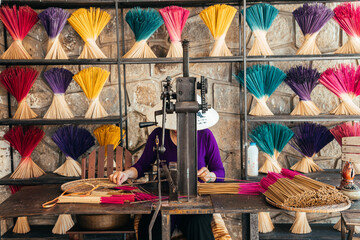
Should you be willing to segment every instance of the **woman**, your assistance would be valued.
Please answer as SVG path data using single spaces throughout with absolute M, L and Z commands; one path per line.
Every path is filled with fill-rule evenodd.
M 208 128 L 216 124 L 219 118 L 218 114 L 214 109 L 210 109 L 204 114 L 198 113 L 197 122 L 198 134 L 198 176 L 201 181 L 208 182 L 222 181 L 225 175 L 224 168 L 221 159 L 217 143 L 212 133 Z M 206 240 L 210 240 L 214 238 L 211 228 L 212 215 L 181 215 L 171 219 L 172 227 L 172 232 L 176 225 L 188 240 Z M 144 173 L 149 171 L 156 158 L 156 153 L 153 149 L 155 145 L 155 139 L 157 135 L 161 143 L 161 128 L 156 128 L 150 135 L 148 139 L 143 153 L 139 160 L 129 169 L 124 171 L 118 171 L 110 176 L 110 180 L 119 185 L 129 179 L 136 179 L 144 176 Z M 160 154 L 160 160 L 166 160 L 167 164 L 177 161 L 177 138 L 175 113 L 167 117 L 164 146 L 166 150 L 164 154 Z M 144 240 L 148 239 L 148 226 L 151 219 L 151 215 L 143 215 L 139 225 L 139 239 Z M 161 219 L 158 217 L 153 228 L 153 239 L 161 239 Z

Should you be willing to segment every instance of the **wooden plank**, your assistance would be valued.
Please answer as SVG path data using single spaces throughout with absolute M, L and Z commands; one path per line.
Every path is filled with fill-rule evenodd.
M 85 158 L 84 157 L 81 161 L 81 169 L 82 173 L 81 174 L 81 178 L 84 179 L 86 178 L 86 174 L 87 166 L 86 167 L 87 159 Z
M 344 220 L 346 225 L 348 226 L 351 225 L 356 226 L 360 226 L 360 213 L 342 213 L 342 216 Z
M 360 137 L 343 137 L 342 140 L 342 144 L 345 145 L 356 145 L 354 146 L 360 145 Z
M 129 169 L 132 165 L 132 155 L 126 148 L 125 151 L 125 166 L 124 164 L 125 170 Z
M 342 161 L 360 162 L 360 154 L 355 154 L 343 153 L 341 157 Z
M 353 146 L 343 145 L 342 147 L 342 151 L 343 155 L 345 153 L 360 153 L 360 146 Z
M 116 170 L 118 171 L 122 171 L 123 169 L 123 148 L 121 146 L 117 146 L 116 151 Z
M 97 171 L 97 178 L 103 178 L 104 176 L 104 169 L 105 153 L 105 148 L 106 147 L 102 146 L 98 149 L 98 162 L 97 166 L 98 164 Z
M 0 179 L 0 185 L 30 185 L 49 184 L 60 184 L 65 183 L 71 181 L 78 180 L 82 177 L 78 176 L 76 177 L 72 177 L 62 176 L 52 172 L 46 172 L 45 174 L 41 176 L 36 178 L 26 179 L 10 179 L 10 174 L 9 174 L 4 177 Z
M 95 178 L 95 172 L 96 156 L 96 150 L 93 150 L 90 154 L 88 158 L 88 178 Z
M 114 145 L 107 145 L 107 176 L 110 176 L 113 172 L 114 153 Z

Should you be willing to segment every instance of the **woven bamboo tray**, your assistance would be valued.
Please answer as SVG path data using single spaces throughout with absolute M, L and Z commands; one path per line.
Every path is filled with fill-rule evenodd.
M 81 192 L 85 192 L 89 191 L 95 187 L 96 186 L 101 186 L 94 191 L 101 192 L 106 192 L 110 189 L 119 186 L 115 184 L 111 182 L 110 182 L 108 178 L 91 178 L 89 179 L 82 179 L 69 182 L 65 183 L 61 185 L 61 190 L 64 191 L 68 191 L 68 193 Z
M 266 198 L 266 200 L 269 204 L 282 209 L 286 210 L 299 212 L 316 213 L 326 213 L 343 211 L 351 207 L 351 201 L 349 200 L 347 200 L 347 202 L 339 204 L 328 205 L 312 207 L 304 208 L 299 208 L 289 207 L 277 204 L 270 200 L 271 199 Z

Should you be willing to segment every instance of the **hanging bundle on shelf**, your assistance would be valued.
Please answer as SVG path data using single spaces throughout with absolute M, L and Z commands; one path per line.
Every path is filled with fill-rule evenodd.
M 89 10 L 82 8 L 77 10 L 72 14 L 68 20 L 70 24 L 81 37 L 85 43 L 84 47 L 79 57 L 79 58 L 92 59 L 106 58 L 106 55 L 104 54 L 96 43 L 97 38 L 108 23 L 112 17 L 105 11 L 103 11 L 99 8 L 95 8 L 91 7 Z
M 320 31 L 324 26 L 334 15 L 333 11 L 325 6 L 324 4 L 319 3 L 315 3 L 311 5 L 307 3 L 293 11 L 293 15 L 301 30 L 304 36 L 304 41 L 301 46 L 296 53 L 298 55 L 306 55 L 321 54 L 321 53 L 316 44 L 316 38 Z
M 33 9 L 28 6 L 19 6 L 18 12 L 15 5 L 11 8 L 5 5 L 0 7 L 0 19 L 12 37 L 13 41 L 9 48 L 5 51 L 1 57 L 3 59 L 33 59 L 29 54 L 24 47 L 22 42 L 25 37 L 38 20 L 38 15 Z
M 293 135 L 293 132 L 286 126 L 279 124 L 270 123 L 272 124 L 264 124 L 257 127 L 252 131 L 249 135 L 254 142 L 258 145 L 260 149 L 264 154 L 266 159 L 263 165 L 258 171 L 262 173 L 274 172 L 278 173 L 282 170 L 277 160 L 281 152 L 287 143 L 289 142 Z
M 279 12 L 277 9 L 269 4 L 264 3 L 260 3 L 247 8 L 246 11 L 246 21 L 252 32 L 253 32 L 254 38 L 253 46 L 252 47 L 248 54 L 250 56 L 256 56 L 263 55 L 263 56 L 274 55 L 266 39 L 266 35 L 271 25 L 275 19 Z M 243 9 L 242 12 L 243 14 Z
M 251 115 L 261 116 L 268 115 L 274 115 L 268 107 L 266 103 L 270 96 L 283 81 L 286 77 L 286 74 L 276 67 L 268 65 L 256 65 L 251 67 L 248 67 L 246 71 L 247 89 L 255 98 L 257 102 L 255 106 L 249 113 Z M 244 76 L 243 71 L 239 71 L 241 72 L 235 77 L 244 87 Z
M 33 178 L 41 176 L 46 173 L 37 165 L 33 162 L 31 158 L 31 154 L 42 139 L 45 133 L 40 129 L 35 127 L 30 127 L 25 129 L 21 126 L 11 128 L 4 136 L 4 139 L 8 141 L 12 147 L 18 151 L 21 156 L 20 163 L 13 173 L 11 174 L 10 179 L 16 179 Z
M 302 159 L 290 168 L 291 169 L 305 173 L 320 171 L 324 171 L 314 162 L 314 156 L 324 147 L 334 139 L 334 138 L 330 131 L 326 127 L 319 124 L 305 122 L 295 128 L 294 133 L 294 137 L 290 140 L 289 144 L 297 151 L 302 155 Z
M 318 85 L 319 81 L 320 74 L 317 70 L 310 67 L 297 66 L 292 68 L 287 72 L 287 76 L 285 80 L 284 80 L 287 85 L 299 96 L 299 102 L 290 115 L 294 115 L 311 116 L 320 115 L 321 111 L 315 104 L 311 99 L 311 93 L 314 88 Z
M 44 116 L 44 118 L 49 119 L 66 119 L 73 118 L 73 115 L 65 99 L 65 93 L 72 79 L 73 75 L 70 71 L 62 68 L 53 68 L 43 73 L 44 77 L 48 83 L 50 87 L 54 93 L 53 100 L 48 110 Z
M 30 108 L 26 101 L 26 98 L 38 75 L 38 72 L 32 68 L 28 68 L 12 67 L 8 68 L 1 72 L 0 77 L 0 81 L 5 88 L 6 88 L 9 93 L 15 97 L 18 103 L 18 107 L 13 117 L 15 119 L 27 119 L 36 118 L 37 114 Z
M 59 8 L 50 7 L 43 11 L 38 16 L 44 27 L 49 37 L 48 41 L 47 52 L 45 59 L 68 59 L 68 58 L 59 40 L 60 34 L 64 27 L 66 23 L 69 16 L 69 13 L 63 9 Z
M 232 21 L 235 16 L 237 9 L 231 6 L 223 4 L 217 4 L 204 9 L 199 15 L 200 17 L 209 29 L 211 33 L 215 40 L 214 46 L 211 51 L 209 56 L 232 56 L 231 52 L 226 45 L 225 38 L 230 26 Z
M 52 139 L 66 156 L 66 162 L 53 172 L 60 175 L 65 176 L 81 176 L 81 168 L 80 164 L 77 159 L 96 143 L 94 143 L 95 140 L 89 131 L 84 128 L 73 126 L 65 126 L 57 130 L 52 137 Z
M 52 230 L 52 233 L 55 234 L 65 234 L 75 225 L 73 220 L 71 216 L 71 214 L 60 214 Z
M 125 19 L 134 33 L 136 41 L 132 47 L 122 58 L 156 58 L 156 56 L 148 45 L 147 41 L 152 35 L 164 22 L 160 14 L 155 9 L 149 8 L 144 10 L 138 7 L 133 8 L 126 14 Z
M 166 57 L 175 58 L 179 57 L 183 57 L 183 51 L 181 41 L 181 35 L 186 22 L 188 18 L 190 12 L 186 9 L 181 7 L 175 6 L 170 6 L 159 10 L 160 13 L 164 21 L 166 27 L 168 31 L 170 37 L 171 43 L 168 53 Z
M 334 19 L 339 25 L 346 33 L 348 37 L 347 42 L 334 53 L 338 54 L 353 54 L 360 53 L 360 23 L 359 25 L 360 19 L 360 5 L 357 3 L 347 2 L 339 5 L 333 10 L 335 15 L 334 14 Z
M 110 74 L 110 72 L 98 67 L 91 67 L 86 69 L 85 69 L 76 74 L 73 78 L 80 86 L 84 92 L 86 96 L 90 102 L 89 107 L 85 115 L 85 118 L 100 118 L 108 116 L 108 114 L 104 108 L 101 104 L 99 100 L 99 96 L 102 89 L 106 81 Z
M 21 234 L 25 234 L 29 232 L 30 230 L 30 225 L 29 225 L 27 216 L 21 216 L 23 217 L 18 217 L 14 227 L 13 230 L 14 233 Z
M 342 64 L 336 67 L 327 69 L 326 71 L 321 74 L 319 81 L 328 89 L 343 101 L 333 110 L 329 113 L 337 115 L 360 115 L 360 109 L 353 101 L 356 97 L 360 95 L 360 68 L 356 69 L 353 65 L 344 65 Z

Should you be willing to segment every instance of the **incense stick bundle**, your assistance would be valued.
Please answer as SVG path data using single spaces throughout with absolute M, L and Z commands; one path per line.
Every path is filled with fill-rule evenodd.
M 327 69 L 324 73 L 322 73 L 319 80 L 324 86 L 338 97 L 343 101 L 333 110 L 329 113 L 337 115 L 360 115 L 360 109 L 353 101 L 356 97 L 360 95 L 360 68 L 356 68 L 352 65 L 344 65 L 342 64 L 336 67 Z
M 339 220 L 333 227 L 334 229 L 341 232 L 341 219 L 339 219 Z M 359 226 L 355 226 L 355 230 L 354 233 L 356 234 L 360 233 L 360 228 Z M 347 231 L 349 230 L 345 229 L 346 232 L 349 232 Z
M 181 35 L 186 22 L 190 13 L 190 11 L 184 8 L 176 6 L 170 6 L 159 10 L 160 13 L 164 21 L 166 27 L 168 31 L 170 37 L 171 43 L 168 53 L 166 57 L 175 57 L 173 58 L 179 57 L 183 57 L 183 51 L 181 41 Z
M 258 231 L 261 233 L 265 233 L 272 232 L 274 229 L 275 228 L 273 224 L 271 219 L 270 214 L 269 212 L 259 212 L 258 215 Z
M 27 129 L 25 129 L 21 126 L 11 128 L 4 136 L 4 139 L 8 141 L 13 148 L 18 151 L 21 156 L 20 163 L 10 177 L 12 179 L 20 179 L 38 177 L 46 173 L 37 165 L 33 162 L 31 158 L 31 154 L 42 139 L 45 133 L 40 129 L 35 127 L 30 127 Z
M 96 143 L 94 143 L 95 140 L 91 133 L 84 128 L 80 128 L 75 126 L 65 126 L 57 130 L 52 137 L 52 139 L 66 156 L 66 162 L 53 172 L 60 175 L 65 176 L 81 176 L 81 166 L 77 159 Z
M 28 218 L 25 216 L 23 217 L 18 217 L 15 225 L 13 229 L 13 232 L 19 234 L 25 234 L 29 232 L 30 230 L 30 226 L 28 222 Z
M 15 119 L 27 119 L 36 118 L 37 114 L 32 110 L 26 102 L 26 98 L 38 75 L 38 72 L 32 68 L 28 68 L 12 67 L 8 68 L 1 72 L 0 77 L 0 81 L 5 88 L 6 88 L 9 93 L 15 97 L 18 103 L 18 107 L 13 117 Z
M 294 137 L 291 139 L 289 144 L 297 151 L 302 155 L 302 159 L 290 168 L 290 169 L 306 173 L 319 171 L 323 171 L 313 160 L 314 156 L 324 147 L 334 139 L 334 138 L 330 131 L 326 127 L 319 124 L 305 122 L 295 128 L 294 133 Z
M 317 54 L 321 54 L 321 53 L 316 44 L 316 38 L 320 31 L 324 26 L 334 15 L 333 11 L 325 6 L 324 4 L 319 4 L 317 3 L 310 5 L 306 3 L 302 6 L 293 11 L 293 15 L 301 30 L 304 36 L 304 41 L 301 46 L 296 53 L 298 55 Z
M 47 82 L 54 93 L 53 100 L 48 110 L 44 116 L 44 118 L 49 119 L 66 119 L 73 118 L 73 115 L 65 99 L 65 93 L 72 79 L 73 75 L 70 71 L 62 68 L 53 68 L 43 73 L 44 77 Z
M 226 45 L 225 38 L 232 21 L 237 11 L 237 9 L 231 6 L 223 4 L 217 4 L 204 9 L 199 15 L 200 17 L 209 29 L 211 33 L 215 40 L 214 46 L 210 52 L 210 56 L 232 56 L 231 52 Z
M 81 37 L 85 43 L 84 47 L 79 57 L 80 59 L 83 58 L 91 59 L 106 58 L 106 55 L 104 54 L 96 43 L 97 38 L 108 23 L 112 17 L 105 11 L 103 11 L 99 8 L 95 8 L 91 7 L 89 11 L 83 8 L 77 10 L 72 14 L 68 20 L 70 24 Z
M 89 107 L 85 115 L 85 118 L 102 118 L 108 116 L 108 114 L 99 101 L 99 97 L 100 93 L 104 86 L 106 81 L 110 74 L 110 72 L 98 67 L 92 67 L 85 69 L 76 74 L 73 78 L 77 82 L 84 92 L 86 96 L 90 102 Z
M 232 194 L 251 195 L 258 195 L 260 192 L 260 187 L 259 183 L 255 182 L 256 183 L 198 183 L 198 191 L 199 195 L 214 194 Z
M 279 124 L 271 124 L 264 124 L 259 126 L 252 130 L 251 134 L 249 134 L 250 138 L 258 145 L 260 149 L 264 154 L 266 159 L 263 165 L 258 171 L 262 173 L 275 172 L 279 173 L 282 169 L 277 161 L 277 159 L 285 146 L 293 136 L 293 132 L 287 127 L 283 125 Z
M 1 57 L 3 59 L 33 59 L 29 54 L 24 47 L 22 42 L 25 37 L 38 20 L 38 17 L 36 12 L 28 6 L 19 6 L 19 10 L 16 9 L 16 5 L 13 5 L 12 9 L 8 6 L 1 6 L 0 11 L 0 19 L 12 37 L 13 41 L 9 48 L 5 51 Z
M 360 18 L 360 6 L 356 3 L 346 2 L 348 3 L 343 3 L 337 6 L 334 10 L 334 19 L 339 25 L 346 33 L 348 37 L 347 42 L 337 50 L 336 49 L 335 54 L 351 54 L 360 53 L 360 24 L 359 26 Z
M 147 41 L 153 34 L 164 22 L 160 14 L 156 10 L 152 8 L 144 9 L 144 10 L 138 7 L 133 8 L 126 14 L 125 19 L 134 33 L 136 41 L 132 47 L 122 58 L 156 58 L 156 56 L 149 46 L 148 47 Z
M 79 203 L 98 204 L 123 204 L 126 202 L 134 202 L 135 200 L 135 194 L 122 194 L 120 195 L 114 195 L 106 197 L 96 196 L 60 196 L 57 203 Z
M 255 106 L 249 113 L 250 115 L 261 116 L 269 115 L 273 115 L 273 114 L 267 105 L 266 102 L 272 94 L 283 81 L 286 77 L 286 74 L 278 68 L 273 66 L 267 65 L 255 65 L 247 68 L 246 72 L 247 90 L 253 95 L 257 102 Z M 235 76 L 239 83 L 244 87 L 244 74 L 241 70 L 238 75 Z
M 69 13 L 63 9 L 59 8 L 50 7 L 43 11 L 38 16 L 44 27 L 49 37 L 48 41 L 47 52 L 45 59 L 68 59 L 68 58 L 59 40 L 60 34 L 64 27 L 66 23 L 69 16 Z
M 69 230 L 75 225 L 72 218 L 70 214 L 60 214 L 58 218 L 56 223 L 53 228 L 52 231 L 53 234 L 66 234 L 68 230 Z
M 291 233 L 298 234 L 303 234 L 310 233 L 312 230 L 309 224 L 307 219 L 306 212 L 296 212 L 295 215 L 295 219 L 293 224 L 290 229 Z
M 247 8 L 246 11 L 246 21 L 248 25 L 253 33 L 254 37 L 254 42 L 252 47 L 248 54 L 250 56 L 254 56 L 263 55 L 263 56 L 274 55 L 266 39 L 266 35 L 268 30 L 278 14 L 279 10 L 269 4 L 264 3 L 260 3 Z M 242 12 L 243 14 L 243 9 Z
M 311 116 L 320 115 L 321 111 L 315 104 L 311 99 L 311 93 L 314 88 L 318 85 L 319 81 L 320 73 L 315 69 L 311 67 L 306 67 L 299 66 L 292 68 L 287 72 L 287 76 L 285 80 L 284 80 L 287 85 L 299 96 L 299 102 L 290 115 L 294 115 Z

